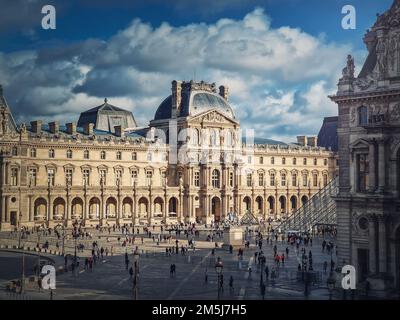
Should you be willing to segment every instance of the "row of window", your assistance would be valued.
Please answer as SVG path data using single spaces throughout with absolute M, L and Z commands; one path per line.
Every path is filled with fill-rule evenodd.
M 213 188 L 220 188 L 220 171 L 215 168 L 212 172 L 211 180 Z M 36 186 L 37 168 L 29 168 L 29 178 L 30 186 Z M 54 187 L 55 181 L 55 169 L 49 168 L 47 171 L 48 184 Z M 18 168 L 11 168 L 11 184 L 14 186 L 18 185 Z M 90 173 L 90 169 L 82 169 L 83 185 L 89 185 Z M 107 177 L 107 173 L 106 169 L 99 169 L 100 184 L 105 185 L 107 184 L 106 177 Z M 66 169 L 65 172 L 66 181 L 67 185 L 72 185 L 73 169 Z M 199 187 L 200 185 L 200 171 L 194 172 L 193 182 L 194 186 Z M 253 174 L 249 172 L 246 176 L 246 183 L 249 188 L 253 185 Z M 280 185 L 284 187 L 287 186 L 287 175 L 281 172 L 280 177 L 281 178 Z M 292 186 L 297 187 L 298 185 L 298 177 L 296 173 L 292 173 L 291 178 Z M 309 183 L 308 174 L 302 174 L 302 183 L 303 187 L 307 187 Z M 122 178 L 122 170 L 116 170 L 115 173 L 116 183 L 119 184 Z M 138 173 L 135 170 L 131 172 L 131 185 L 133 185 L 137 180 Z M 258 186 L 264 186 L 264 173 L 258 173 Z M 152 170 L 147 170 L 146 175 L 147 184 L 150 185 L 153 174 Z M 312 174 L 312 183 L 313 187 L 318 187 L 318 174 Z M 270 186 L 276 186 L 276 175 L 272 172 L 270 175 Z M 229 172 L 229 186 L 233 188 L 234 182 L 234 177 L 233 172 Z M 328 175 L 323 173 L 323 184 L 325 187 L 328 183 Z M 165 184 L 166 173 L 163 171 L 161 175 L 161 185 Z M 181 180 L 183 175 L 180 171 L 178 175 L 178 180 Z
M 73 157 L 73 152 L 71 149 L 67 149 L 69 150 L 66 150 L 66 158 L 68 159 L 72 159 Z M 37 151 L 35 148 L 31 148 L 30 151 L 30 157 L 35 158 L 37 157 Z M 55 150 L 53 149 L 49 149 L 48 153 L 48 157 L 51 158 L 55 158 Z M 88 150 L 84 150 L 83 154 L 83 158 L 86 159 L 90 159 L 90 151 Z M 115 159 L 118 160 L 122 160 L 122 152 L 118 150 L 115 154 Z M 107 159 L 107 155 L 106 151 L 101 151 L 100 154 L 100 158 L 101 160 L 105 160 Z M 131 155 L 131 160 L 136 161 L 137 159 L 137 152 L 132 152 Z M 148 151 L 146 159 L 148 161 L 152 161 L 152 153 Z M 166 154 L 163 155 L 163 160 L 166 160 Z
M 281 158 L 281 163 L 282 165 L 286 165 L 287 163 L 287 159 L 284 157 Z M 272 165 L 277 164 L 275 160 L 275 157 L 271 157 L 270 160 L 270 164 Z M 259 157 L 259 164 L 264 164 L 264 157 Z M 292 158 L 292 165 L 297 165 L 297 158 Z M 307 165 L 308 163 L 308 162 L 307 158 L 303 158 L 303 165 Z M 317 165 L 318 164 L 318 160 L 319 159 L 315 158 L 313 160 L 313 165 Z M 328 161 L 329 160 L 325 159 L 323 161 L 324 166 L 326 166 L 328 165 Z M 252 163 L 252 159 L 250 155 L 248 158 L 248 163 Z

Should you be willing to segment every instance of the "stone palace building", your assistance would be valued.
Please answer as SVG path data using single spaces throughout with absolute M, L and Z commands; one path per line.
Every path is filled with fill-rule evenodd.
M 231 212 L 240 218 L 248 211 L 261 220 L 283 218 L 306 202 L 335 176 L 336 164 L 335 152 L 317 146 L 316 137 L 298 136 L 298 142 L 293 144 L 275 143 L 260 143 L 248 136 L 242 141 L 240 124 L 228 102 L 228 88 L 220 85 L 218 92 L 214 83 L 172 81 L 172 94 L 161 103 L 148 127 L 138 128 L 132 113 L 112 105 L 105 99 L 104 104 L 82 113 L 78 122 L 61 125 L 56 121 L 46 124 L 39 120 L 17 126 L 1 89 L 0 100 L 0 230 L 8 230 L 19 225 L 26 226 L 47 225 L 53 227 L 61 224 L 70 225 L 75 221 L 81 221 L 88 225 L 193 222 L 209 223 L 223 219 Z
M 349 55 L 342 77 L 339 81 L 337 94 L 330 98 L 338 104 L 339 114 L 338 128 L 339 150 L 339 193 L 336 199 L 337 205 L 339 264 L 350 264 L 355 265 L 359 281 L 369 280 L 372 289 L 400 288 L 400 78 L 400 1 L 396 0 L 388 11 L 378 17 L 372 28 L 368 30 L 364 38 L 369 54 L 358 76 L 354 76 L 354 59 Z

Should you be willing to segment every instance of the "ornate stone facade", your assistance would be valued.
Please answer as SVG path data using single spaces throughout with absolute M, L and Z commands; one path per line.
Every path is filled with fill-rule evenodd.
M 399 115 L 400 91 L 400 49 L 399 45 L 400 27 L 400 0 L 395 0 L 390 10 L 379 16 L 373 28 L 367 31 L 364 41 L 370 52 L 357 79 L 349 72 L 343 72 L 343 77 L 339 81 L 337 95 L 330 97 L 338 104 L 339 112 L 338 137 L 339 141 L 339 195 L 336 199 L 337 203 L 339 264 L 351 264 L 356 267 L 359 281 L 369 280 L 372 289 L 383 289 L 389 287 L 400 287 L 400 119 Z M 354 60 L 348 57 L 346 70 L 354 69 Z
M 0 228 L 5 231 L 18 225 L 32 226 L 45 224 L 52 227 L 65 223 L 69 226 L 74 220 L 82 221 L 87 225 L 137 224 L 144 223 L 196 222 L 208 223 L 221 220 L 232 211 L 241 217 L 248 209 L 261 219 L 282 218 L 297 208 L 332 179 L 335 174 L 336 160 L 334 153 L 321 147 L 302 145 L 260 145 L 249 142 L 243 145 L 240 133 L 240 126 L 228 103 L 228 88 L 221 86 L 218 95 L 214 84 L 173 81 L 172 94 L 160 106 L 155 118 L 146 130 L 125 130 L 120 126 L 116 126 L 114 132 L 97 131 L 92 123 L 83 123 L 78 128 L 73 122 L 61 127 L 56 121 L 44 126 L 39 120 L 2 133 L 0 137 L 0 209 Z M 10 110 L 5 103 L 1 108 L 2 115 L 12 115 Z

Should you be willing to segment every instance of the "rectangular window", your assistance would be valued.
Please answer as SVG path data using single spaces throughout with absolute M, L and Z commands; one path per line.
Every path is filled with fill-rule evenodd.
M 303 174 L 303 186 L 306 187 L 308 186 L 308 175 L 307 174 Z
M 71 169 L 66 169 L 65 173 L 66 179 L 66 184 L 68 185 L 72 185 L 72 178 L 73 170 Z
M 50 149 L 49 152 L 49 158 L 54 158 L 55 157 L 55 153 L 54 149 Z
M 314 165 L 316 166 L 318 162 L 316 157 L 315 159 L 314 157 Z
M 272 165 L 275 164 L 275 158 L 273 157 L 271 157 L 271 163 Z
M 270 186 L 275 186 L 275 173 L 271 173 L 270 176 Z
M 264 157 L 260 157 L 259 159 L 259 163 L 262 164 L 264 163 L 263 158 Z
M 164 171 L 161 172 L 161 176 L 160 180 L 161 178 L 160 184 L 161 182 L 161 186 L 165 186 L 166 184 L 166 172 Z
M 307 158 L 303 158 L 303 165 L 307 165 Z
M 37 169 L 35 168 L 30 168 L 29 171 L 29 186 L 36 186 L 37 180 L 36 181 L 37 173 Z
M 252 186 L 252 174 L 250 173 L 247 174 L 247 180 L 246 178 L 247 182 L 247 186 L 250 187 Z
M 294 166 L 295 165 L 297 164 L 297 158 L 293 158 L 292 162 Z
M 70 150 L 67 150 L 66 155 L 68 159 L 72 159 L 72 150 L 68 149 Z
M 297 174 L 292 174 L 292 186 L 296 187 L 297 185 Z
M 230 187 L 233 187 L 234 183 L 234 177 L 233 172 L 230 172 L 229 175 L 229 183 Z
M 117 151 L 116 155 L 116 159 L 119 160 L 123 159 L 122 158 L 122 153 L 119 151 Z
M 116 185 L 122 184 L 122 171 L 120 170 L 116 170 L 115 173 Z
M 37 153 L 35 148 L 31 148 L 30 151 L 30 155 L 32 158 L 36 158 Z
M 252 162 L 252 157 L 250 156 L 248 156 L 247 159 L 248 164 L 251 164 Z
M 147 161 L 152 161 L 152 154 L 153 153 L 149 152 L 147 154 Z
M 287 174 L 283 173 L 281 175 L 281 186 L 286 186 L 286 175 Z
M 197 187 L 201 186 L 200 185 L 200 173 L 201 172 L 198 171 L 194 172 L 194 185 Z
M 18 169 L 16 168 L 11 168 L 11 185 L 13 186 L 17 186 L 18 184 Z
M 136 171 L 131 171 L 131 186 L 134 186 L 135 184 L 136 181 L 137 183 L 137 171 L 135 170 Z
M 132 152 L 132 160 L 135 161 L 137 160 L 137 152 Z
M 284 156 L 282 159 L 282 165 L 285 165 L 286 163 L 286 159 Z
M 152 181 L 151 182 L 152 178 L 152 171 L 147 171 L 146 173 L 147 185 L 150 186 Z
M 327 186 L 328 182 L 328 175 L 324 174 L 323 177 L 323 181 L 324 187 Z
M 106 170 L 103 169 L 99 171 L 100 183 L 101 184 L 105 185 L 107 184 L 106 173 L 107 173 Z
M 90 170 L 88 169 L 84 169 L 83 172 L 83 185 L 84 185 L 88 186 L 90 181 Z
M 89 150 L 84 150 L 84 159 L 89 159 Z
M 258 183 L 259 181 L 259 186 L 263 186 L 264 184 L 264 173 L 259 173 L 259 179 Z
M 48 169 L 47 173 L 48 177 L 48 183 L 50 186 L 54 186 L 55 184 L 55 170 L 53 169 Z
M 318 175 L 317 174 L 313 174 L 313 186 L 316 187 L 318 186 Z

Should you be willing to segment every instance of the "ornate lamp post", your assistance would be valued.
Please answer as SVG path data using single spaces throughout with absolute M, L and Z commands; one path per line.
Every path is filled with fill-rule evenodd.
M 134 267 L 134 273 L 133 288 L 134 300 L 138 300 L 138 282 L 139 264 L 139 259 L 140 255 L 138 249 L 138 247 L 136 247 L 136 248 L 133 255 Z
M 216 264 L 215 265 L 215 269 L 217 274 L 218 292 L 218 300 L 220 300 L 221 284 L 221 278 L 223 269 L 223 265 L 222 262 L 218 256 L 218 260 Z

